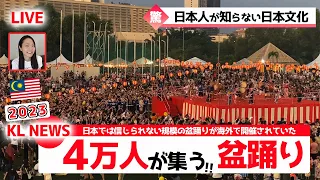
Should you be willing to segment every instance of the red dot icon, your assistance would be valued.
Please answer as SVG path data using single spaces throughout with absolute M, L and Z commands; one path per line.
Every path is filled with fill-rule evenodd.
M 36 143 L 40 146 L 44 148 L 54 148 L 59 146 L 64 140 L 64 138 L 58 137 L 56 138 L 35 138 Z M 44 118 L 39 120 L 34 123 L 38 124 L 39 123 L 44 124 L 48 124 L 52 125 L 57 124 L 57 125 L 63 123 L 63 121 L 57 117 L 56 116 L 52 116 L 48 118 Z

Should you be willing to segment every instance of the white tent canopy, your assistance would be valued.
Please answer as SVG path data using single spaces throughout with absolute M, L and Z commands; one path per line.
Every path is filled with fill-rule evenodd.
M 72 64 L 72 62 L 68 60 L 61 54 L 58 58 L 50 62 L 48 62 L 46 63 L 50 65 L 59 64 Z
M 144 57 L 141 58 L 137 60 L 136 61 L 136 65 L 150 65 L 154 63 L 150 60 Z
M 310 67 L 315 66 L 315 64 L 318 64 L 316 65 L 320 67 L 320 53 L 317 58 L 313 61 L 306 65 Z
M 128 65 L 128 62 L 123 59 L 118 57 L 119 58 L 116 58 L 112 60 L 108 63 L 106 63 L 104 64 L 111 67 L 118 66 L 123 66 Z
M 7 65 L 8 63 L 8 59 L 5 55 L 4 53 L 3 55 L 0 59 L 0 65 Z
M 243 65 L 241 64 L 248 65 L 252 63 L 252 62 L 246 58 L 243 58 L 243 59 L 237 62 L 236 61 L 236 65 Z
M 84 59 L 80 61 L 75 63 L 76 64 L 93 64 L 94 61 L 90 55 L 88 54 L 85 59 Z
M 194 66 L 196 63 L 200 63 L 201 65 L 205 65 L 207 62 L 199 58 L 195 57 L 194 57 L 190 59 L 185 62 L 192 63 Z

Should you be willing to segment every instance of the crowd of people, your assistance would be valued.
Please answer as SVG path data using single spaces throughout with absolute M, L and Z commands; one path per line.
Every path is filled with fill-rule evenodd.
M 268 93 L 275 98 L 288 97 L 303 97 L 309 99 L 319 100 L 320 76 L 318 72 L 307 71 L 297 72 L 273 72 L 271 71 L 267 74 L 254 70 L 241 71 L 235 70 L 223 70 L 219 71 L 213 70 L 195 71 L 191 69 L 176 68 L 168 69 L 165 75 L 154 76 L 148 73 L 140 74 L 127 71 L 125 76 L 124 72 L 108 74 L 103 74 L 93 77 L 86 77 L 85 72 L 71 71 L 67 71 L 58 78 L 52 78 L 49 70 L 45 72 L 23 73 L 10 73 L 3 67 L 0 71 L 0 98 L 1 102 L 0 109 L 0 116 L 3 124 L 6 124 L 4 109 L 5 105 L 11 103 L 15 104 L 29 102 L 29 100 L 25 101 L 10 102 L 9 89 L 9 84 L 10 80 L 24 79 L 29 78 L 40 78 L 43 97 L 41 100 L 47 100 L 50 104 L 50 113 L 70 123 L 77 124 L 194 124 L 218 124 L 223 123 L 223 120 L 218 120 L 208 117 L 204 120 L 200 120 L 191 118 L 187 115 L 179 115 L 174 117 L 154 114 L 151 110 L 152 96 L 165 96 L 168 98 L 172 96 L 210 96 L 216 93 L 231 93 L 238 97 L 244 95 L 246 97 L 251 94 L 255 94 Z M 37 163 L 37 145 L 31 140 L 27 140 L 20 142 L 13 140 L 9 140 L 2 139 L 1 150 L 1 166 L 5 173 L 6 177 L 12 176 L 13 172 L 18 172 L 23 179 L 29 178 L 33 176 L 30 172 Z M 315 167 L 315 178 L 320 178 L 320 163 L 318 154 L 315 153 L 319 145 L 315 149 L 315 143 L 320 144 L 319 136 L 320 130 L 319 122 L 312 124 L 312 139 L 316 139 L 311 145 L 312 162 Z M 23 156 L 22 166 L 12 171 L 12 166 L 15 162 L 18 156 Z M 233 122 L 239 124 L 251 124 L 250 120 L 248 116 L 246 119 L 238 119 Z M 226 175 L 223 177 L 218 174 L 214 174 L 215 179 L 231 177 Z M 237 175 L 232 178 L 238 179 L 240 176 L 243 179 L 248 177 L 247 175 Z M 264 175 L 268 178 L 277 179 L 277 175 Z M 209 176 L 197 175 L 198 180 Z M 265 120 L 261 116 L 260 123 L 264 124 Z M 84 179 L 89 179 L 91 176 L 84 175 Z M 263 176 L 249 177 L 251 178 L 262 178 Z M 287 123 L 280 119 L 278 122 Z M 242 86 L 245 81 L 246 87 Z M 244 92 L 241 88 L 245 88 Z

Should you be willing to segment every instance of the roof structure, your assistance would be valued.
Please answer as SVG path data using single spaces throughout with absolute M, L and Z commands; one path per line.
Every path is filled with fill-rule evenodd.
M 3 55 L 0 59 L 0 65 L 7 65 L 8 63 L 8 59 L 5 55 L 4 53 Z
M 197 57 L 194 57 L 186 61 L 187 62 L 194 64 L 199 63 L 204 64 L 208 63 L 207 62 Z
M 288 64 L 300 65 L 299 64 L 299 63 L 287 54 L 271 43 L 268 43 L 260 49 L 247 58 L 249 60 L 253 62 L 254 63 L 260 62 L 262 59 L 271 63 Z M 272 57 L 268 58 L 268 56 L 270 52 L 278 52 L 279 55 L 278 58 Z
M 123 59 L 119 57 L 117 58 L 116 58 L 112 60 L 108 63 L 104 63 L 107 65 L 116 66 L 128 65 L 128 62 Z
M 52 61 L 46 63 L 50 65 L 51 63 L 51 65 L 54 64 L 72 64 L 74 63 L 70 61 L 63 56 L 63 54 L 59 54 L 61 55 L 56 59 Z
M 136 59 L 136 64 L 139 65 L 149 65 L 153 64 L 153 61 L 150 60 L 144 57 L 141 58 L 137 60 Z

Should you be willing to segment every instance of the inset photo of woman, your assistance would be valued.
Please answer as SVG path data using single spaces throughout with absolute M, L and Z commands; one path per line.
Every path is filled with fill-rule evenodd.
M 8 56 L 9 71 L 44 71 L 46 68 L 46 32 L 10 32 L 8 38 L 8 45 L 9 49 Z

